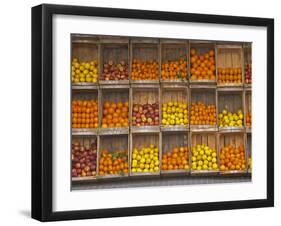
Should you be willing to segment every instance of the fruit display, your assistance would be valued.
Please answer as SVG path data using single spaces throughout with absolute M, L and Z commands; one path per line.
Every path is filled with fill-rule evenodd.
M 97 151 L 97 147 L 96 138 L 95 141 L 88 145 L 84 145 L 80 142 L 75 140 L 72 144 L 72 177 L 85 177 L 96 176 L 96 171 Z
M 190 50 L 191 60 L 191 75 L 190 79 L 193 80 L 215 80 L 216 69 L 215 64 L 215 54 L 214 50 L 211 50 L 203 54 L 198 54 L 196 50 L 197 49 L 193 48 Z
M 216 108 L 214 104 L 212 104 L 208 105 L 201 102 L 193 102 L 191 105 L 191 111 L 190 124 L 193 125 L 216 125 Z
M 142 173 L 142 172 L 146 173 L 151 172 L 149 173 L 154 173 L 159 172 L 160 168 L 159 169 L 160 164 L 159 157 L 159 149 L 153 144 L 148 145 L 150 146 L 144 146 L 140 148 L 134 148 L 132 152 L 131 171 L 133 173 Z
M 171 102 L 163 103 L 162 106 L 162 125 L 168 126 L 171 125 L 188 125 L 188 105 L 186 102 L 182 102 L 174 101 L 175 102 L 169 101 Z
M 100 154 L 99 163 L 98 174 L 99 176 L 112 175 L 127 175 L 128 173 L 128 151 L 126 150 L 102 150 Z
M 247 127 L 251 127 L 252 125 L 252 113 L 250 112 L 249 111 L 246 115 L 246 125 Z
M 230 171 L 237 170 L 242 171 L 240 170 L 245 170 L 246 166 L 245 157 L 245 153 L 244 144 L 243 146 L 242 144 L 237 147 L 236 147 L 233 145 L 228 145 L 226 146 L 221 148 L 220 153 L 220 170 L 223 171 Z
M 227 84 L 231 83 L 238 84 L 242 83 L 242 71 L 240 67 L 236 67 L 238 68 L 218 68 L 218 83 L 224 85 L 222 84 Z
M 180 147 L 176 147 L 171 150 L 167 152 L 162 155 L 162 170 L 188 170 L 189 168 L 189 164 L 188 147 L 186 146 L 182 146 Z
M 122 101 L 117 102 L 113 102 L 105 101 L 103 105 L 103 114 L 101 127 L 103 128 L 122 127 L 128 127 L 129 123 L 128 115 L 129 111 L 129 103 L 127 102 L 120 102 Z
M 132 126 L 154 126 L 159 125 L 159 105 L 160 104 L 156 103 L 151 104 L 148 103 L 144 104 L 133 104 L 132 115 Z
M 71 163 L 69 172 L 72 176 L 71 186 L 75 190 L 81 190 L 87 187 L 100 189 L 141 186 L 180 184 L 210 183 L 236 181 L 251 181 L 252 157 L 252 86 L 252 52 L 245 53 L 246 47 L 252 49 L 252 43 L 220 41 L 186 40 L 174 38 L 130 37 L 108 35 L 72 34 L 75 38 L 71 38 L 71 56 L 68 60 L 72 70 L 72 81 L 70 85 L 70 92 L 61 91 L 62 96 L 71 98 L 71 122 L 67 113 L 63 116 L 65 121 L 71 124 Z
M 187 79 L 187 61 L 185 57 L 183 57 L 178 60 L 174 60 L 166 61 L 162 62 L 161 67 L 161 78 L 164 80 L 170 80 L 183 79 Z
M 79 59 L 75 57 L 74 57 L 72 61 L 72 83 L 88 82 L 91 83 L 97 83 L 98 79 L 98 64 L 97 60 L 85 61 L 79 61 Z
M 133 59 L 132 66 L 131 79 L 134 80 L 155 80 L 159 79 L 158 73 L 159 65 L 158 67 L 158 62 L 154 60 L 144 61 L 143 61 L 139 59 Z
M 245 65 L 245 70 L 244 68 L 245 72 L 245 83 L 247 84 L 251 84 L 252 82 L 252 64 L 250 63 Z
M 198 144 L 192 147 L 192 159 L 191 157 L 192 163 L 192 170 L 196 171 L 205 170 L 217 170 L 218 168 L 217 155 L 216 150 L 211 148 L 205 144 Z
M 98 104 L 96 100 L 86 100 L 78 99 L 76 100 L 72 100 L 72 128 L 98 128 Z
M 218 117 L 219 119 L 219 127 L 232 127 L 239 126 L 239 127 L 243 126 L 243 120 L 244 116 L 243 115 L 242 110 L 239 109 L 236 113 L 233 113 L 227 110 L 227 109 L 223 109 L 221 113 L 220 112 Z
M 100 80 L 110 81 L 111 80 L 128 80 L 128 65 L 125 61 L 115 62 L 112 60 L 108 60 L 103 66 L 103 70 L 101 75 Z

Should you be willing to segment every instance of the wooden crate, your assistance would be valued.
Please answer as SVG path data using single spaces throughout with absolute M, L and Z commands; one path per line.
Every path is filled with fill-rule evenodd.
M 131 133 L 130 136 L 130 165 L 129 163 L 130 168 L 129 170 L 130 176 L 159 176 L 160 174 L 160 170 L 162 154 L 161 147 L 161 138 L 160 133 Z M 137 148 L 138 150 L 143 147 L 147 147 L 151 144 L 152 144 L 157 147 L 159 151 L 159 156 L 158 154 L 159 160 L 159 172 L 132 172 L 132 155 L 134 148 Z
M 74 135 L 76 136 L 72 136 L 72 144 L 76 143 L 74 142 L 79 142 L 83 147 L 88 146 L 92 147 L 90 146 L 94 144 L 95 144 L 96 156 L 98 156 L 98 146 L 99 146 L 97 137 L 95 136 L 83 136 L 77 135 L 79 136 Z M 73 177 L 72 175 L 72 181 L 78 181 L 95 180 L 97 177 L 97 158 L 94 160 L 89 159 L 89 160 L 91 164 L 95 162 L 96 162 L 96 169 L 91 171 L 96 173 L 96 175 L 79 177 Z M 73 163 L 74 165 L 73 158 L 77 158 L 81 159 L 83 158 L 83 156 L 79 157 L 74 155 L 76 154 L 72 152 L 72 170 L 73 168 Z M 76 162 L 78 162 L 78 159 L 77 160 Z
M 160 73 L 160 47 L 159 40 L 157 39 L 142 39 L 138 38 L 140 39 L 132 39 L 130 43 L 130 79 L 131 83 L 142 83 L 140 84 L 147 83 L 159 83 Z M 156 61 L 158 65 L 158 69 L 157 78 L 153 80 L 149 79 L 143 79 L 137 80 L 132 78 L 133 68 L 133 62 L 135 59 L 140 60 L 142 64 L 151 61 Z
M 243 53 L 243 49 L 241 44 L 220 44 L 222 45 L 217 45 L 217 52 L 216 50 L 217 55 L 216 60 L 217 58 L 217 80 L 218 86 L 242 86 L 244 79 L 244 74 L 243 67 L 244 69 L 243 62 L 244 58 Z M 218 69 L 220 69 L 220 68 L 224 69 L 229 68 L 240 68 L 242 73 L 242 76 L 241 83 L 220 83 L 218 75 Z
M 188 151 L 189 153 L 188 132 L 178 132 L 170 131 L 172 132 L 167 131 L 169 132 L 161 132 L 162 139 L 162 157 L 163 159 L 163 155 L 167 153 L 172 151 L 175 148 L 184 147 L 188 147 Z M 162 159 L 161 160 L 161 174 L 166 175 L 183 174 L 187 174 L 190 172 L 190 168 L 189 157 L 188 160 L 189 169 L 181 169 L 165 170 L 162 168 L 163 164 Z
M 216 109 L 216 124 L 214 125 L 196 125 L 191 123 L 192 118 L 192 106 L 190 106 L 189 111 L 190 113 L 190 130 L 193 131 L 217 131 L 217 95 L 216 88 L 211 86 L 195 86 L 190 88 L 190 105 L 193 103 L 200 102 L 206 105 L 214 105 Z
M 209 53 L 212 49 L 214 52 L 215 53 L 216 51 L 216 44 L 215 42 L 205 41 L 190 41 L 189 48 L 189 52 L 191 55 L 191 49 L 195 49 L 198 56 L 199 55 L 203 55 Z M 216 70 L 215 70 L 214 74 L 215 76 L 215 80 L 202 80 L 196 79 L 198 80 L 192 80 L 191 78 L 192 72 L 191 74 L 192 62 L 192 57 L 190 54 L 190 59 L 189 63 L 190 73 L 189 79 L 190 83 L 215 83 L 216 81 Z M 214 53 L 215 67 L 216 69 L 216 53 L 215 55 Z
M 161 88 L 161 94 L 160 99 L 161 103 L 160 107 L 161 123 L 162 121 L 162 108 L 163 104 L 165 104 L 169 102 L 180 102 L 187 103 L 189 110 L 189 94 L 187 86 L 174 84 L 173 85 L 169 84 L 163 84 Z M 169 126 L 161 124 L 161 130 L 164 131 L 188 131 L 189 127 L 187 123 L 187 125 L 169 125 Z
M 131 98 L 130 96 L 131 102 L 130 114 L 131 116 L 131 131 L 134 132 L 140 132 L 151 131 L 159 132 L 159 127 L 161 122 L 160 107 L 160 88 L 159 86 L 151 85 L 147 85 L 145 86 L 137 86 L 133 87 L 130 89 L 131 93 Z M 159 123 L 157 125 L 149 126 L 148 125 L 138 126 L 133 124 L 133 110 L 134 104 L 142 104 L 140 105 L 149 104 L 156 104 L 154 103 L 158 104 L 158 110 L 159 114 L 158 119 Z
M 100 123 L 99 126 L 100 127 L 99 132 L 101 134 L 128 134 L 129 130 L 129 127 L 121 127 L 115 128 L 117 127 L 109 128 L 102 128 L 103 108 L 105 101 L 113 102 L 117 103 L 118 102 L 128 102 L 129 106 L 128 117 L 128 121 L 129 119 L 128 126 L 130 122 L 130 107 L 131 109 L 130 102 L 130 93 L 129 95 L 130 90 L 128 88 L 122 89 L 124 88 L 118 88 L 114 89 L 110 88 L 105 88 L 107 89 L 100 89 L 99 112 Z
M 171 40 L 161 39 L 160 42 L 160 50 L 161 54 L 160 59 L 161 72 L 162 70 L 162 64 L 171 61 L 177 61 L 181 59 L 181 58 L 185 60 L 186 60 L 187 64 L 186 66 L 187 74 L 186 78 L 168 79 L 163 79 L 161 75 L 160 77 L 160 81 L 163 82 L 187 82 L 188 80 L 188 65 L 189 60 L 188 47 L 188 42 L 185 40 Z
M 127 159 L 126 163 L 128 167 L 127 168 L 129 171 L 129 136 L 125 134 L 121 135 L 103 135 L 99 136 L 99 142 L 98 161 L 98 178 L 108 178 L 125 177 L 129 175 L 127 171 L 127 173 L 123 172 L 114 174 L 107 174 L 101 175 L 100 172 L 100 162 L 101 156 L 104 150 L 106 150 L 115 157 L 114 156 L 116 153 L 116 151 L 123 151 L 127 155 Z
M 190 158 L 191 174 L 194 175 L 211 175 L 209 174 L 216 175 L 219 171 L 218 169 L 206 170 L 196 170 L 192 169 L 192 156 L 193 158 L 192 152 L 192 148 L 195 147 L 197 146 L 195 145 L 201 145 L 205 144 L 206 145 L 210 148 L 215 150 L 217 155 L 217 165 L 219 165 L 218 159 L 217 140 L 217 133 L 215 132 L 190 132 Z
M 125 38 L 115 38 L 117 39 L 111 38 L 104 38 L 101 40 L 100 55 L 100 70 L 100 76 L 101 76 L 104 70 L 104 64 L 108 63 L 109 60 L 112 60 L 115 64 L 119 64 L 122 61 L 124 61 L 128 68 L 128 78 L 130 73 L 129 62 L 129 39 Z M 100 78 L 99 82 L 101 85 L 104 84 L 127 84 L 129 83 L 129 79 L 121 80 L 111 80 L 107 81 L 103 80 Z
M 229 89 L 225 89 L 223 90 L 219 90 L 217 91 L 218 103 L 218 114 L 219 114 L 225 109 L 229 111 L 227 112 L 235 113 L 239 110 L 241 110 L 243 114 L 244 114 L 244 98 L 244 94 L 243 89 L 235 89 L 233 90 Z M 244 120 L 243 122 L 243 126 L 223 127 L 219 127 L 220 132 L 221 131 L 244 131 Z M 243 121 L 245 116 L 246 115 L 244 115 L 243 116 Z M 218 126 L 219 124 L 219 117 L 218 119 Z
M 93 100 L 97 101 L 99 107 L 99 91 L 96 89 L 73 89 L 72 92 L 72 96 L 71 100 Z M 72 134 L 75 135 L 96 135 L 98 130 L 98 128 L 72 128 Z M 100 116 L 98 115 L 98 126 L 100 122 Z M 100 110 L 98 108 L 98 113 L 99 115 L 100 114 Z M 72 120 L 71 123 L 72 125 Z
M 234 133 L 230 132 L 232 133 L 219 133 L 218 136 L 219 141 L 218 148 L 219 154 L 221 153 L 221 149 L 226 146 L 231 145 L 235 147 L 240 147 L 238 146 L 242 145 L 244 146 L 245 158 L 245 162 L 247 158 L 246 152 L 245 133 L 237 132 L 238 133 Z M 220 174 L 224 175 L 225 174 L 245 174 L 247 169 L 244 170 L 230 170 L 224 171 L 220 170 Z M 219 157 L 219 163 L 221 167 L 220 159 Z M 246 165 L 246 162 L 245 163 Z
M 251 174 L 252 172 L 252 135 L 251 133 L 247 133 L 246 146 L 247 149 L 246 150 L 247 160 L 246 158 L 247 168 L 247 172 Z
M 72 35 L 71 38 L 71 59 L 77 58 L 80 64 L 84 62 L 88 62 L 89 63 L 93 61 L 97 62 L 97 69 L 99 73 L 99 49 L 98 38 L 94 36 L 88 35 Z M 73 88 L 81 88 L 92 87 L 92 88 L 97 86 L 98 82 L 90 82 L 84 81 L 86 82 L 73 82 L 72 84 Z

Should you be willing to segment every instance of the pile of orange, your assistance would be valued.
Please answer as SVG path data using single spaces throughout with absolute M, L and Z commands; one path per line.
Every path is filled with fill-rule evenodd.
M 110 152 L 107 150 L 102 150 L 100 155 L 99 164 L 99 168 L 98 173 L 100 176 L 107 175 L 113 175 L 118 174 L 122 175 L 124 174 L 128 174 L 128 157 L 127 150 L 117 150 Z
M 129 107 L 128 102 L 113 102 L 105 101 L 103 107 L 103 113 L 102 124 L 102 128 L 115 127 L 128 127 L 129 121 L 128 122 L 128 117 Z
M 98 104 L 96 100 L 72 100 L 72 128 L 97 128 L 98 126 Z
M 158 71 L 159 65 L 158 67 L 158 62 L 154 60 L 144 61 L 142 61 L 138 59 L 133 59 L 132 67 L 132 71 L 131 76 L 132 80 L 157 80 L 158 78 Z
M 191 80 L 215 80 L 215 55 L 214 50 L 210 50 L 210 51 L 204 54 L 201 54 L 201 55 L 197 53 L 196 49 L 192 48 L 190 51 L 191 59 Z
M 162 170 L 180 170 L 184 169 L 185 170 L 189 169 L 189 162 L 188 151 L 188 147 L 175 147 L 170 151 L 166 153 L 163 153 L 162 160 Z
M 245 170 L 246 166 L 245 157 L 245 152 L 244 145 L 241 144 L 240 146 L 236 147 L 232 146 L 234 145 L 229 145 L 222 148 L 221 147 L 220 158 L 220 169 L 221 171 L 240 170 Z
M 242 71 L 240 67 L 236 68 L 218 68 L 218 83 L 224 84 L 231 83 L 242 83 Z
M 161 64 L 161 75 L 162 79 L 167 80 L 172 79 L 170 80 L 181 79 L 186 79 L 187 77 L 187 60 L 183 57 L 176 61 L 166 61 Z
M 249 111 L 246 115 L 246 126 L 251 127 L 252 125 L 252 113 L 250 112 Z
M 207 105 L 201 102 L 193 102 L 192 105 L 191 109 L 191 113 L 190 124 L 193 125 L 216 125 L 216 108 L 214 104 Z

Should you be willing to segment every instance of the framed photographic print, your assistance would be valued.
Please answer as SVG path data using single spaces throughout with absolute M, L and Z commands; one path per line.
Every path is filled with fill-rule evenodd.
M 183 13 L 43 4 L 32 8 L 32 217 L 41 221 L 48 221 L 141 215 L 246 208 L 269 207 L 274 205 L 274 36 L 274 19 L 194 14 Z

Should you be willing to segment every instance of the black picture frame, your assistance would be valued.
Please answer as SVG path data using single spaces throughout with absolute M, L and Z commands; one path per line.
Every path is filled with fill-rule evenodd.
M 251 208 L 266 207 L 274 206 L 274 19 L 245 17 L 209 15 L 171 12 L 108 8 L 58 5 L 43 4 L 32 8 L 32 218 L 42 221 L 49 221 L 83 219 L 114 217 L 188 212 L 221 210 Z M 70 15 L 92 16 L 116 18 L 140 19 L 170 21 L 192 22 L 228 25 L 244 25 L 251 26 L 266 27 L 267 31 L 267 143 L 267 198 L 255 200 L 200 203 L 190 204 L 177 204 L 154 206 L 148 206 L 125 208 L 119 208 L 88 210 L 79 210 L 56 212 L 52 211 L 52 202 L 53 198 L 52 189 L 52 93 L 52 19 L 55 14 Z

